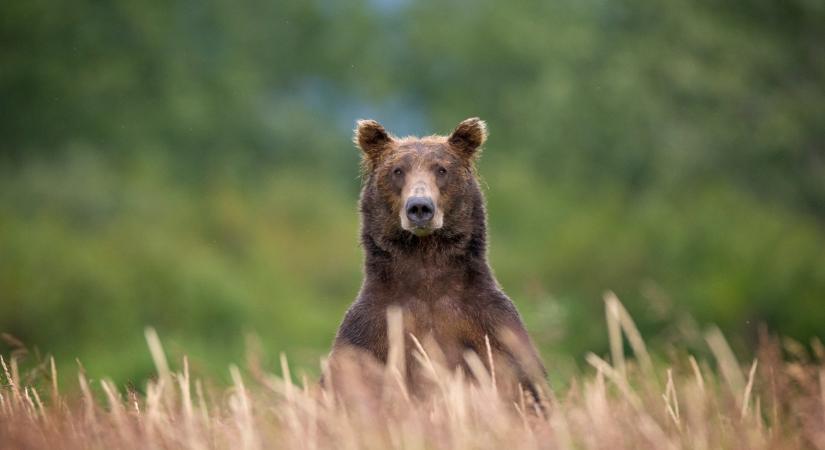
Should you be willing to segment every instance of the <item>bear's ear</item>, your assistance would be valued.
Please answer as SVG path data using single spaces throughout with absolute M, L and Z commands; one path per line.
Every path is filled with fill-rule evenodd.
M 392 137 L 377 121 L 371 120 L 358 120 L 355 131 L 353 141 L 364 153 L 371 161 L 376 161 L 389 149 L 394 141 Z
M 457 126 L 448 139 L 449 144 L 463 153 L 465 156 L 470 157 L 476 154 L 476 153 L 487 138 L 487 129 L 484 121 L 476 117 L 464 120 Z

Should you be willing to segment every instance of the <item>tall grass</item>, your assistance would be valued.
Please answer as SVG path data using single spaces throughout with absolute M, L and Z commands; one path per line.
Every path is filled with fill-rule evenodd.
M 0 394 L 0 448 L 117 449 L 147 448 L 160 449 L 263 448 L 490 449 L 634 449 L 729 448 L 768 449 L 825 448 L 825 351 L 817 340 L 808 353 L 799 346 L 766 339 L 756 360 L 742 366 L 717 329 L 706 336 L 714 360 L 700 361 L 687 354 L 673 358 L 671 365 L 654 364 L 631 318 L 616 297 L 609 293 L 605 298 L 607 325 L 611 342 L 610 360 L 590 353 L 586 359 L 592 367 L 588 373 L 572 379 L 565 391 L 555 392 L 543 385 L 545 405 L 506 401 L 497 393 L 496 378 L 486 355 L 466 354 L 469 373 L 447 370 L 417 345 L 414 358 L 432 388 L 426 395 L 414 395 L 399 374 L 404 370 L 398 350 L 405 336 L 393 328 L 390 364 L 360 379 L 347 380 L 346 390 L 333 392 L 306 378 L 295 384 L 285 357 L 281 358 L 280 374 L 266 372 L 253 356 L 245 368 L 230 366 L 231 386 L 225 389 L 212 387 L 192 377 L 185 357 L 177 371 L 171 370 L 156 332 L 147 329 L 146 337 L 158 374 L 139 392 L 130 388 L 121 389 L 108 380 L 93 381 L 81 370 L 78 375 L 79 395 L 61 395 L 55 364 L 47 364 L 41 383 L 21 375 L 16 357 L 2 359 Z M 399 317 L 390 315 L 389 326 L 402 323 Z M 624 336 L 633 354 L 625 354 Z

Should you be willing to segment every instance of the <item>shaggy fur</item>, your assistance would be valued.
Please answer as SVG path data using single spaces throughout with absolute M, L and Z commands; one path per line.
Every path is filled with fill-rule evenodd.
M 488 359 L 493 360 L 502 388 L 514 392 L 518 383 L 531 390 L 537 381 L 544 378 L 545 370 L 512 302 L 500 289 L 486 260 L 486 216 L 484 199 L 476 178 L 475 161 L 488 134 L 484 122 L 476 118 L 464 120 L 449 136 L 395 138 L 375 121 L 358 121 L 354 140 L 363 152 L 363 186 L 360 199 L 361 225 L 361 242 L 365 254 L 364 279 L 360 293 L 346 314 L 336 336 L 331 357 L 334 368 L 337 356 L 355 349 L 382 363 L 387 361 L 388 346 L 386 309 L 391 306 L 399 306 L 403 313 L 405 335 L 413 334 L 449 368 L 466 368 L 465 351 L 475 351 L 490 368 Z M 427 171 L 438 198 L 437 206 L 443 214 L 443 226 L 426 236 L 420 237 L 402 228 L 398 218 L 405 201 L 401 194 L 410 177 L 404 175 L 414 170 Z M 410 359 L 413 346 L 407 339 L 407 379 L 415 386 L 415 365 Z M 492 353 L 488 358 L 487 339 Z

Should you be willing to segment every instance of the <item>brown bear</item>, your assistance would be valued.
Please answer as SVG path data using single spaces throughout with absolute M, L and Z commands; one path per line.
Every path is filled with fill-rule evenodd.
M 403 314 L 403 330 L 407 337 L 411 334 L 431 347 L 448 369 L 467 368 L 467 351 L 474 351 L 489 369 L 490 359 L 502 385 L 510 381 L 510 392 L 518 383 L 536 395 L 536 383 L 544 380 L 545 371 L 514 304 L 500 288 L 489 267 L 486 255 L 486 221 L 485 202 L 477 180 L 475 162 L 487 135 L 485 122 L 475 117 L 462 121 L 449 136 L 408 137 L 398 138 L 390 134 L 376 121 L 362 120 L 357 123 L 354 140 L 362 152 L 363 185 L 360 198 L 361 242 L 365 255 L 363 284 L 357 298 L 347 311 L 335 338 L 330 361 L 357 349 L 381 363 L 387 363 L 388 347 L 387 307 L 398 306 Z M 408 381 L 413 381 L 412 343 L 407 339 L 405 363 Z

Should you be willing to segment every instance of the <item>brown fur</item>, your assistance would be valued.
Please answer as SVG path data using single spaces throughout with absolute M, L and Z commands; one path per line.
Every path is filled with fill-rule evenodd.
M 404 332 L 416 335 L 449 368 L 466 367 L 464 356 L 467 350 L 475 351 L 487 363 L 485 337 L 489 339 L 500 382 L 513 391 L 517 382 L 532 390 L 546 373 L 524 327 L 515 306 L 499 287 L 488 265 L 486 255 L 486 217 L 484 201 L 475 173 L 475 160 L 486 137 L 485 123 L 475 118 L 463 121 L 450 136 L 394 138 L 376 121 L 359 121 L 354 140 L 363 152 L 363 185 L 360 201 L 361 223 L 361 241 L 365 254 L 365 278 L 359 295 L 346 314 L 336 336 L 331 357 L 333 364 L 338 356 L 354 349 L 362 351 L 382 363 L 386 363 L 388 350 L 386 311 L 392 304 L 401 307 L 404 317 Z M 402 228 L 399 217 L 404 204 L 403 194 L 413 172 L 424 175 L 430 189 L 435 190 L 436 206 L 443 214 L 443 226 L 421 238 Z M 415 381 L 410 357 L 412 346 L 407 338 L 407 366 L 409 380 Z

